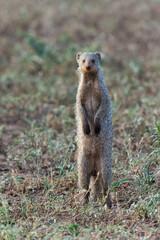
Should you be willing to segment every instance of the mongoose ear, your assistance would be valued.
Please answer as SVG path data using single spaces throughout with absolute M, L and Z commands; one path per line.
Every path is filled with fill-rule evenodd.
M 82 53 L 80 52 L 78 52 L 76 56 L 76 58 L 77 62 L 78 62 Z
M 99 60 L 100 62 L 101 60 L 101 54 L 98 52 L 94 53 L 96 54 Z

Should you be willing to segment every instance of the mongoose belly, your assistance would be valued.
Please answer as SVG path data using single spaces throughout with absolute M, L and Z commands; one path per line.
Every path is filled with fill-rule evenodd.
M 86 99 L 85 106 L 88 118 L 91 122 L 92 126 L 94 123 L 94 118 L 98 110 L 100 104 L 97 97 L 96 97 L 94 93 L 89 93 Z
M 92 154 L 101 155 L 99 154 L 103 151 L 105 143 L 102 138 L 103 137 L 98 136 L 97 138 L 95 135 L 94 133 L 94 135 L 90 137 L 86 137 L 84 138 L 83 136 L 84 141 L 84 145 L 83 147 L 86 151 L 92 153 Z

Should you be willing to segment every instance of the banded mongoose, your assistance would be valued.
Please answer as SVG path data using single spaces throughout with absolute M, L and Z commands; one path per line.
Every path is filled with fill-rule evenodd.
M 88 52 L 84 53 L 78 53 L 76 57 L 79 66 L 78 70 L 80 74 L 80 79 L 76 99 L 76 110 L 77 132 L 77 141 L 78 149 L 77 156 L 78 178 L 79 186 L 83 189 L 85 189 L 88 193 L 84 195 L 85 203 L 88 202 L 90 194 L 93 200 L 96 200 L 100 195 L 103 189 L 103 194 L 107 194 L 106 197 L 106 202 L 109 208 L 111 208 L 112 204 L 110 197 L 109 190 L 109 186 L 111 182 L 112 178 L 112 169 L 111 171 L 112 157 L 111 158 L 112 150 L 113 129 L 112 124 L 112 112 L 111 101 L 105 84 L 103 78 L 100 66 L 101 54 L 97 52 L 96 53 Z M 88 190 L 92 184 L 91 195 Z

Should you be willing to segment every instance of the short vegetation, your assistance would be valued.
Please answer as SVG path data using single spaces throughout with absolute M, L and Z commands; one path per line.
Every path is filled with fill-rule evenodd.
M 37 1 L 8 1 L 0 0 L 1 5 L 0 24 L 0 240 L 39 239 L 126 239 L 159 239 L 160 207 L 159 203 L 160 193 L 160 170 L 159 166 L 160 152 L 160 55 L 159 49 L 160 29 L 160 2 L 155 0 L 145 1 L 131 0 L 83 1 L 52 1 L 42 0 L 37 5 Z M 82 207 L 81 200 L 81 194 L 77 185 L 76 150 L 75 99 L 78 83 L 76 72 L 77 65 L 75 57 L 78 51 L 97 51 L 102 52 L 102 67 L 104 76 L 113 104 L 113 121 L 114 129 L 113 152 L 113 182 L 110 189 L 113 207 L 108 209 L 103 199 Z

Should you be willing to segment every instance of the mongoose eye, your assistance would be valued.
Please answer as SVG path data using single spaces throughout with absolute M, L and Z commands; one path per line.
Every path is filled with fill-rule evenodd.
M 84 58 L 82 62 L 85 63 L 85 59 Z
M 93 59 L 90 61 L 94 64 L 95 63 L 95 59 Z

